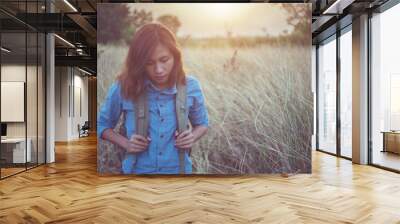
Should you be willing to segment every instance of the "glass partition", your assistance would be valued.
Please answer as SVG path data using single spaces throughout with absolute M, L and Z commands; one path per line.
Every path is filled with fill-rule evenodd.
M 1 144 L 1 157 L 2 161 L 1 172 L 2 178 L 26 170 L 26 162 L 30 162 L 31 152 L 26 150 L 26 115 L 25 111 L 26 105 L 26 82 L 27 68 L 26 63 L 27 59 L 26 42 L 26 32 L 14 32 L 4 33 L 4 31 L 1 35 L 2 56 L 1 57 L 1 104 L 0 108 L 1 112 L 1 121 L 3 129 Z
M 374 15 L 371 19 L 371 36 L 372 43 L 371 56 L 372 60 L 371 85 L 371 129 L 372 150 L 371 159 L 372 164 L 400 171 L 400 66 L 398 54 L 400 51 L 400 34 L 396 28 L 400 19 L 400 4 L 398 4 L 382 13 Z
M 27 83 L 26 87 L 27 91 L 26 97 L 27 125 L 27 151 L 30 151 L 30 158 L 27 164 L 28 168 L 32 167 L 37 165 L 37 159 L 38 155 L 37 151 L 38 147 L 37 140 L 37 131 L 38 122 L 37 115 L 38 117 L 37 109 L 38 101 L 37 103 L 38 94 L 37 96 L 38 87 L 37 89 L 38 63 L 38 51 L 37 47 L 38 43 L 38 36 L 36 32 L 28 32 L 27 35 L 28 41 L 27 50 L 28 54 L 27 69 Z
M 336 88 L 336 41 L 335 36 L 325 43 L 320 44 L 318 50 L 318 121 L 318 149 L 324 151 L 336 154 Z
M 11 14 L 6 14 L 0 11 L 0 38 L 1 52 L 0 63 L 1 99 L 0 112 L 2 137 L 0 147 L 0 177 L 1 179 L 37 166 L 37 165 L 45 163 L 45 61 L 46 57 L 45 46 L 45 35 L 39 31 L 18 20 Z M 44 1 L 1 1 L 0 6 L 14 11 L 16 16 L 23 16 L 25 12 L 32 13 L 43 13 Z
M 38 101 L 37 110 L 37 132 L 38 130 L 37 139 L 37 161 L 39 165 L 45 163 L 46 154 L 45 147 L 45 92 L 46 94 L 45 87 L 46 87 L 45 82 L 46 81 L 45 76 L 46 55 L 45 48 L 46 41 L 44 33 L 38 33 L 38 62 L 37 69 L 38 67 L 37 82 L 37 103 Z
M 340 134 L 341 144 L 340 151 L 342 156 L 350 158 L 352 157 L 352 38 L 351 25 L 340 37 L 340 123 L 341 121 L 340 127 L 341 129 Z

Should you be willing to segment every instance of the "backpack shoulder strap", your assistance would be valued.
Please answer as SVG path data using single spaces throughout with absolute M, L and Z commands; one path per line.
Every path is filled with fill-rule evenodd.
M 177 124 L 178 132 L 180 133 L 188 129 L 188 120 L 186 116 L 187 112 L 187 105 L 186 100 L 187 102 L 186 85 L 184 84 L 179 84 L 178 82 L 177 87 L 177 91 L 176 100 L 175 100 Z M 179 150 L 179 160 L 180 174 L 184 174 L 185 172 L 185 151 L 187 150 Z
M 149 111 L 148 110 L 147 95 L 146 91 L 142 91 L 144 92 L 139 96 L 135 105 L 135 109 L 136 129 L 136 134 L 146 137 L 147 137 L 148 128 L 149 124 L 149 119 L 148 115 Z
M 186 85 L 184 84 L 178 84 L 177 86 L 176 105 L 176 110 L 177 124 L 178 132 L 182 132 L 188 129 L 188 120 L 186 116 L 187 112 L 187 102 Z
M 135 107 L 135 115 L 136 131 L 135 133 L 142 136 L 147 137 L 149 122 L 147 95 L 146 91 L 143 91 L 143 92 L 134 103 Z M 122 166 L 123 173 L 129 174 L 132 173 L 132 170 L 136 163 L 136 161 L 137 157 L 136 157 L 135 153 L 126 153 L 125 157 L 127 157 L 127 159 L 123 161 Z M 130 135 L 126 137 L 130 138 Z

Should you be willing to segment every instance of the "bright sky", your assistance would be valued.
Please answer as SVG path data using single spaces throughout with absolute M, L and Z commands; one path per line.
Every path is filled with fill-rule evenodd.
M 277 4 L 267 3 L 130 3 L 129 5 L 132 11 L 135 9 L 144 9 L 153 13 L 154 20 L 161 15 L 170 14 L 177 16 L 180 20 L 182 24 L 178 32 L 177 36 L 184 36 L 189 34 L 193 37 L 201 37 L 221 35 L 225 36 L 228 30 L 232 31 L 234 36 L 238 35 L 257 36 L 264 36 L 267 30 L 269 35 L 273 36 L 281 34 L 284 30 L 291 31 L 292 27 L 286 24 L 287 12 Z

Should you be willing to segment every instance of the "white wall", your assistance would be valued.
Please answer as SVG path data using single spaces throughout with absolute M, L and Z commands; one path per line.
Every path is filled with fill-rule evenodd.
M 25 69 L 26 69 L 25 65 L 2 65 L 1 68 L 1 80 L 4 81 L 18 81 L 25 82 L 25 76 L 26 72 Z M 25 123 L 23 122 L 10 122 L 12 123 L 7 123 L 7 136 L 10 137 L 25 137 Z M 1 110 L 5 110 L 8 108 L 1 108 Z
M 88 78 L 81 72 L 75 68 L 69 67 L 56 67 L 56 75 L 55 108 L 56 129 L 55 138 L 56 141 L 70 141 L 79 138 L 78 128 L 78 124 L 83 125 L 88 119 Z M 80 112 L 80 106 L 82 107 Z
M 15 64 L 7 64 L 1 66 L 1 81 L 9 81 L 13 82 L 17 81 L 26 83 L 25 77 L 26 75 L 26 70 L 28 73 L 28 81 L 29 85 L 33 85 L 36 86 L 36 80 L 29 79 L 30 74 L 36 74 L 36 67 L 32 66 L 19 65 Z M 27 88 L 27 106 L 30 106 L 31 108 L 27 109 L 27 119 L 29 123 L 28 126 L 28 137 L 36 129 L 36 123 L 37 117 L 36 113 L 31 113 L 32 108 L 34 106 L 33 110 L 36 111 L 36 88 Z M 26 122 L 7 122 L 7 137 L 25 137 L 25 130 Z M 1 110 L 6 110 L 9 108 L 1 108 Z M 31 123 L 34 121 L 34 124 Z M 36 130 L 35 135 L 36 137 Z
M 75 111 L 72 121 L 72 130 L 71 135 L 75 138 L 77 138 L 79 133 L 77 128 L 78 124 L 83 125 L 85 121 L 88 121 L 88 78 L 86 77 L 82 77 L 80 71 L 77 76 L 76 74 L 77 70 L 75 70 L 74 81 L 74 93 L 75 95 L 73 97 L 75 101 L 73 110 Z
M 68 141 L 68 115 L 69 117 L 68 110 L 69 106 L 68 101 L 69 100 L 68 91 L 70 77 L 68 75 L 68 67 L 56 67 L 55 70 L 55 141 Z

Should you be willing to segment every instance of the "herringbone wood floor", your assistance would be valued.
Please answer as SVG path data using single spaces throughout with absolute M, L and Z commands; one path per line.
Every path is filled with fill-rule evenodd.
M 276 175 L 213 177 L 200 176 L 176 177 L 154 176 L 150 177 L 120 176 L 98 176 L 96 172 L 96 139 L 91 137 L 67 144 L 56 144 L 56 163 L 40 167 L 7 179 L 0 181 L 0 223 L 178 223 L 374 223 L 400 223 L 400 175 L 368 166 L 351 165 L 351 162 L 318 152 L 313 152 L 313 175 L 298 175 L 287 178 Z

